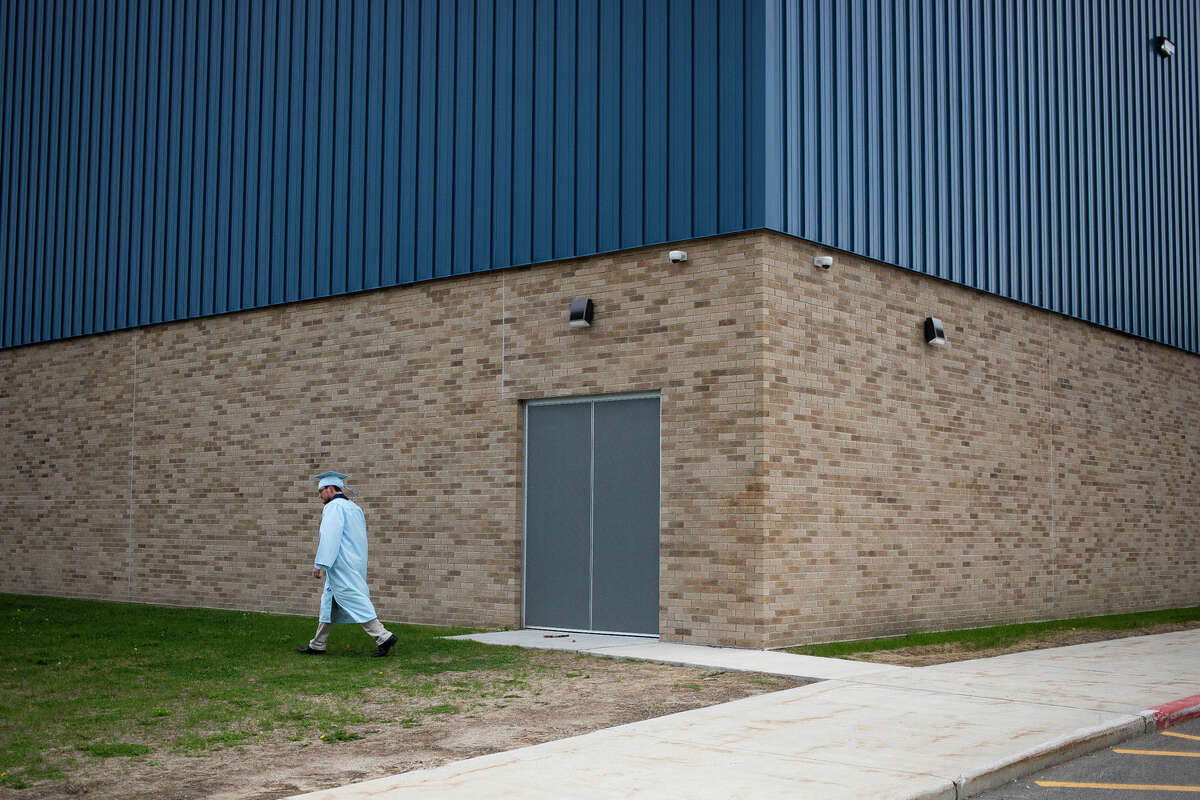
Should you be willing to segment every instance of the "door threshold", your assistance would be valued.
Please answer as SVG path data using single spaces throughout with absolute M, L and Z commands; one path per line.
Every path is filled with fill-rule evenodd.
M 538 632 L 546 632 L 546 638 L 558 638 L 577 635 L 623 637 L 647 640 L 660 640 L 660 634 L 635 633 L 626 632 L 557 628 L 537 626 L 527 626 L 522 630 Z

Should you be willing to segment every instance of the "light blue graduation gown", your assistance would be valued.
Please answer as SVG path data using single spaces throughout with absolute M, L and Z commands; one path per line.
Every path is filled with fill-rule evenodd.
M 319 620 L 327 623 L 368 622 L 377 616 L 370 599 L 367 581 L 367 542 L 365 516 L 359 506 L 343 496 L 337 496 L 323 507 L 319 544 L 314 566 L 326 569 L 326 581 L 322 597 Z

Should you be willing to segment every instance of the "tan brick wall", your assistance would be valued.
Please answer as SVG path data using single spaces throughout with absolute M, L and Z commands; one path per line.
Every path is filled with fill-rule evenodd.
M 97 336 L 41 346 L 0 351 L 0 476 L 4 489 L 0 494 L 0 551 L 5 567 L 0 585 L 4 590 L 92 597 L 125 597 L 130 584 L 129 539 L 132 363 L 131 334 Z
M 762 470 L 757 456 L 764 444 L 761 405 L 763 300 L 762 239 L 754 235 L 688 243 L 689 261 L 681 267 L 667 262 L 667 247 L 584 260 L 560 269 L 537 268 L 508 275 L 505 397 L 527 399 L 650 390 L 661 390 L 662 482 L 660 552 L 660 632 L 664 638 L 750 645 L 764 634 L 758 618 L 762 581 L 758 563 L 762 514 Z M 571 298 L 590 296 L 596 303 L 596 323 L 585 332 L 568 330 L 563 320 Z
M 813 256 L 832 252 L 787 237 L 769 235 L 768 455 L 771 477 L 766 540 L 768 645 L 862 637 L 933 629 L 1169 607 L 1200 603 L 1200 483 L 1200 360 L 1192 355 L 842 253 L 829 272 L 812 267 Z M 923 343 L 924 317 L 937 316 L 946 324 L 948 345 L 937 349 Z
M 385 620 L 494 625 L 519 625 L 523 451 L 521 400 L 627 391 L 660 390 L 663 400 L 662 631 L 665 637 L 753 644 L 763 633 L 755 621 L 761 590 L 756 558 L 761 515 L 761 402 L 762 242 L 757 236 L 690 242 L 691 260 L 683 268 L 669 263 L 664 248 L 467 277 L 0 352 L 5 484 L 29 472 L 37 478 L 4 500 L 0 553 L 20 567 L 0 580 L 3 590 L 303 613 L 314 610 L 319 586 L 309 575 L 319 508 L 311 475 L 329 467 L 351 472 L 369 519 L 372 597 Z M 597 321 L 589 330 L 571 330 L 565 322 L 571 298 L 587 295 L 596 303 Z
M 661 632 L 666 639 L 761 646 L 962 625 L 1196 603 L 1200 358 L 848 255 L 827 273 L 810 266 L 815 247 L 778 234 L 754 233 L 686 243 L 690 261 L 672 266 L 663 247 L 454 279 L 0 352 L 0 431 L 5 452 L 0 553 L 9 563 L 0 590 L 301 613 L 314 611 L 319 585 L 308 576 L 320 507 L 310 475 L 330 467 L 351 472 L 369 518 L 373 598 L 385 620 L 500 626 L 520 624 L 523 443 L 521 400 L 658 390 L 662 397 Z M 593 328 L 573 331 L 565 323 L 569 301 L 584 295 L 597 304 Z M 920 323 L 930 313 L 945 319 L 951 344 L 936 351 L 923 343 Z

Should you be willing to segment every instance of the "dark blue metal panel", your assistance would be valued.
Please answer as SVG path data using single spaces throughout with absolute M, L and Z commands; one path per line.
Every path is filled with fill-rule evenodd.
M 295 288 L 296 293 L 288 299 L 305 299 L 316 295 L 316 267 L 317 165 L 319 117 L 321 38 L 321 0 L 302 0 L 296 7 L 301 15 L 297 19 L 297 35 L 293 38 L 304 43 L 298 56 L 299 63 L 293 67 L 293 74 L 302 84 L 302 89 L 293 93 L 293 119 L 301 135 L 293 135 L 293 143 L 300 138 L 302 157 L 293 175 L 295 180 L 293 192 L 298 200 L 289 213 L 299 212 L 299 226 L 291 235 L 295 237 L 295 258 L 299 266 Z
M 245 51 L 245 64 L 246 108 L 243 120 L 240 148 L 243 156 L 241 178 L 236 189 L 242 198 L 244 234 L 239 248 L 237 237 L 233 237 L 233 251 L 230 258 L 238 264 L 231 272 L 235 275 L 240 274 L 241 281 L 234 281 L 231 287 L 231 303 L 240 308 L 254 307 L 264 301 L 258 301 L 258 251 L 260 239 L 263 235 L 259 223 L 263 170 L 270 167 L 272 149 L 270 140 L 262 138 L 261 117 L 269 101 L 264 96 L 263 73 L 262 39 L 263 35 L 263 4 L 261 0 L 242 4 L 248 9 L 249 25 L 239 33 L 239 64 L 243 63 L 240 52 Z M 238 136 L 238 129 L 235 124 L 235 143 Z M 244 17 L 239 8 L 239 19 Z
M 1196 351 L 1197 346 L 1198 51 L 1200 12 L 1187 0 L 1079 5 L 1065 0 L 944 3 L 921 0 L 423 0 L 216 0 L 101 0 L 79 4 L 19 0 L 0 11 L 0 276 L 0 347 L 489 269 L 764 226 Z M 1161 32 L 1180 44 L 1175 58 L 1158 58 L 1151 42 Z
M 34 129 L 31 152 L 33 162 L 31 168 L 31 212 L 27 229 L 29 238 L 26 295 L 30 304 L 27 317 L 25 331 L 28 337 L 35 339 L 42 337 L 41 325 L 44 306 L 44 295 L 49 290 L 46 271 L 49 262 L 45 254 L 48 186 L 46 178 L 50 155 L 46 152 L 51 126 L 51 111 L 53 100 L 48 88 L 53 78 L 45 80 L 51 73 L 51 64 L 54 48 L 54 31 L 58 21 L 53 18 L 53 5 L 49 4 L 40 12 L 43 19 L 39 21 L 37 68 L 43 79 L 35 84 Z
M 163 2 L 151 4 L 148 28 L 148 84 L 146 96 L 147 110 L 145 117 L 147 147 L 145 151 L 147 176 L 143 217 L 142 257 L 139 266 L 139 281 L 142 293 L 139 303 L 139 324 L 162 321 L 163 278 L 155 275 L 155 264 L 163 273 L 168 269 L 164 261 L 166 152 L 169 99 L 165 96 L 169 86 L 171 57 L 171 31 L 164 23 L 164 12 L 169 13 L 171 0 Z
M 693 6 L 691 0 L 671 0 L 668 9 L 671 31 L 682 39 L 669 48 L 668 78 L 669 114 L 668 124 L 669 150 L 668 173 L 668 240 L 686 239 L 694 229 L 693 150 L 695 139 L 695 120 L 693 116 L 693 88 L 694 60 L 698 54 L 693 17 Z
M 61 261 L 57 256 L 59 195 L 58 171 L 60 162 L 58 145 L 61 137 L 55 133 L 64 127 L 61 120 L 62 94 L 47 91 L 46 122 L 47 137 L 44 142 L 45 166 L 43 181 L 45 188 L 45 204 L 41 212 L 44 221 L 40 258 L 42 273 L 40 277 L 41 290 L 37 309 L 40 322 L 35 329 L 35 337 L 51 338 L 55 313 L 53 301 L 59 280 Z M 62 85 L 61 63 L 65 45 L 60 36 L 50 47 L 48 71 L 52 85 Z M 58 0 L 48 3 L 47 11 L 53 15 L 55 30 L 61 30 L 64 26 L 62 3 Z
M 227 40 L 234 58 L 232 73 L 230 77 L 233 100 L 229 128 L 229 166 L 224 172 L 223 184 L 224 210 L 218 210 L 218 310 L 233 310 L 243 307 L 243 291 L 246 268 L 243 244 L 253 239 L 254 231 L 249 219 L 247 185 L 250 173 L 247 162 L 249 147 L 248 105 L 253 109 L 248 71 L 251 30 L 251 2 L 237 2 L 228 8 L 232 36 Z
M 744 66 L 745 62 L 744 31 L 745 19 L 741 3 L 737 0 L 720 0 L 716 63 L 720 66 L 717 105 L 719 115 L 717 129 L 719 137 L 717 152 L 718 181 L 716 190 L 719 232 L 741 230 L 745 224 L 745 176 L 746 118 L 743 100 L 745 95 Z
M 768 198 L 782 198 L 782 228 L 788 233 L 1194 351 L 1197 347 L 1197 209 L 1200 11 L 1188 0 L 1083 4 L 1063 0 L 948 3 L 865 0 L 821 0 L 809 3 L 768 0 L 767 63 L 767 125 L 783 125 L 783 145 L 774 147 L 784 186 L 768 186 Z M 1163 33 L 1180 45 L 1168 60 L 1154 53 L 1154 38 Z M 768 153 L 780 136 L 767 133 Z
M 124 30 L 124 7 L 110 2 L 106 9 L 105 19 L 104 96 L 102 108 L 101 144 L 99 156 L 100 170 L 100 196 L 97 225 L 96 307 L 93 325 L 95 330 L 110 330 L 115 327 L 116 285 L 116 236 L 119 229 L 120 153 L 122 101 L 124 78 L 124 40 L 120 33 Z
M 430 256 L 433 277 L 444 277 L 450 274 L 453 260 L 452 224 L 454 184 L 453 179 L 454 158 L 455 54 L 457 44 L 455 34 L 455 3 L 439 3 L 435 22 L 437 49 L 434 61 L 437 77 L 436 108 L 434 116 L 435 147 L 430 157 L 434 159 L 433 189 L 429 203 L 432 227 L 432 242 Z
M 238 106 L 238 70 L 234 60 L 236 56 L 236 34 L 245 27 L 237 20 L 239 8 L 244 8 L 243 4 L 234 0 L 222 0 L 219 11 L 219 32 L 214 41 L 216 55 L 211 65 L 217 77 L 209 86 L 216 89 L 215 102 L 209 112 L 215 112 L 213 132 L 216 156 L 210 159 L 212 217 L 206 221 L 211 232 L 211 247 L 206 263 L 210 279 L 205 285 L 203 307 L 205 313 L 221 313 L 230 310 L 229 297 L 231 277 L 230 260 L 232 172 L 236 168 L 240 175 L 243 164 L 236 164 L 232 158 L 234 114 Z
M 3 305 L 0 320 L 0 345 L 14 342 L 13 329 L 16 307 L 13 291 L 18 260 L 10 255 L 15 245 L 13 227 L 17 214 L 16 178 L 19 173 L 18 151 L 21 72 L 22 60 L 20 31 L 23 26 L 21 16 L 24 10 L 19 3 L 7 3 L 0 14 L 3 18 L 4 46 L 2 53 L 0 91 L 4 103 L 0 107 L 0 163 L 0 203 L 0 256 L 4 257 L 0 265 L 0 301 Z
M 595 252 L 598 248 L 598 181 L 599 75 L 599 8 L 602 0 L 580 0 L 577 11 L 576 50 L 576 125 L 574 173 L 575 189 L 575 252 Z
M 621 244 L 620 184 L 621 178 L 621 66 L 614 57 L 614 53 L 619 54 L 621 37 L 621 3 L 600 1 L 599 7 L 597 36 L 599 52 L 597 113 L 598 129 L 597 250 L 604 251 L 620 249 Z
M 769 8 L 757 0 L 450 0 L 246 0 L 97 0 L 80 4 L 24 0 L 5 4 L 1 14 L 0 199 L 0 347 L 420 280 L 762 226 L 771 212 L 783 228 L 781 193 L 791 188 L 783 174 L 768 174 L 765 82 L 777 66 L 762 55 Z M 776 152 L 784 147 L 783 128 L 773 123 L 768 136 Z
M 350 124 L 349 137 L 346 143 L 349 153 L 348 215 L 345 222 L 346 238 L 346 290 L 359 291 L 366 285 L 366 264 L 364 263 L 367 241 L 378 236 L 377 228 L 368 235 L 364 227 L 366 216 L 366 175 L 368 170 L 367 129 L 368 110 L 377 104 L 368 101 L 368 90 L 372 73 L 368 35 L 369 3 L 363 2 L 361 8 L 356 9 L 351 33 L 349 109 L 347 115 Z
M 253 257 L 256 263 L 255 306 L 281 302 L 285 271 L 283 252 L 285 215 L 275 209 L 286 200 L 287 157 L 288 41 L 278 35 L 282 19 L 278 13 L 278 0 L 267 0 L 264 4 L 261 41 L 262 71 L 262 109 L 257 123 L 261 135 L 258 219 L 258 248 Z
M 25 228 L 26 243 L 25 250 L 27 262 L 25 267 L 24 294 L 27 305 L 22 334 L 29 338 L 36 338 L 36 331 L 40 308 L 41 271 L 43 263 L 39 250 L 41 239 L 40 230 L 44 222 L 43 208 L 44 204 L 42 174 L 44 164 L 45 120 L 45 109 L 46 95 L 44 82 L 34 81 L 31 85 L 33 105 L 32 110 L 32 123 L 33 127 L 29 150 L 30 164 L 28 179 L 30 188 L 27 201 L 30 206 Z M 36 50 L 34 64 L 35 74 L 44 75 L 46 71 L 45 61 L 48 55 L 47 29 L 51 27 L 49 22 L 43 19 L 38 22 L 38 31 L 34 46 Z
M 510 258 L 516 263 L 529 263 L 533 257 L 533 239 L 534 139 L 535 117 L 534 100 L 535 78 L 534 45 L 535 41 L 534 6 L 531 2 L 516 2 L 513 47 L 513 70 L 512 127 L 513 131 L 511 204 L 512 208 L 512 250 Z
M 669 54 L 672 47 L 671 35 L 673 30 L 669 19 L 669 2 L 652 0 L 646 3 L 644 13 L 644 41 L 645 45 L 643 74 L 644 86 L 644 170 L 639 182 L 643 188 L 643 242 L 660 242 L 668 240 L 668 205 L 671 195 L 671 188 L 668 183 L 669 135 Z
M 512 263 L 512 228 L 513 212 L 512 185 L 514 164 L 513 135 L 514 38 L 515 12 L 512 0 L 497 0 L 495 18 L 494 51 L 494 94 L 493 117 L 494 147 L 492 151 L 493 175 L 491 199 L 491 215 L 492 229 L 490 262 L 494 264 Z
M 531 217 L 531 261 L 545 261 L 553 258 L 555 128 L 555 56 L 556 10 L 554 0 L 537 0 L 528 4 L 532 13 L 532 84 L 530 113 L 532 122 L 530 164 L 533 173 L 530 199 Z
M 493 98 L 495 90 L 494 69 L 496 26 L 495 6 L 489 2 L 477 5 L 475 24 L 475 99 L 473 145 L 470 243 L 470 269 L 475 270 L 486 269 L 492 264 L 491 245 L 493 226 L 492 200 L 494 167 L 492 155 L 494 124 Z
M 198 167 L 202 161 L 201 118 L 205 94 L 201 76 L 205 75 L 207 15 L 200 13 L 197 0 L 185 0 L 187 18 L 182 38 L 183 48 L 183 70 L 181 78 L 181 94 L 180 151 L 176 191 L 179 197 L 178 212 L 174 227 L 177 240 L 176 274 L 177 278 L 175 314 L 167 318 L 181 318 L 194 315 L 198 306 L 198 284 L 200 272 L 200 250 L 194 234 L 200 220 L 201 172 Z
M 718 178 L 720 117 L 719 56 L 720 20 L 717 0 L 695 0 L 692 11 L 693 32 L 692 87 L 692 137 L 692 225 L 702 230 L 719 231 L 718 205 L 720 200 Z
M 764 33 L 761 81 L 763 90 L 761 97 L 764 122 L 764 142 L 761 154 L 761 166 L 763 177 L 763 203 L 762 214 L 764 226 L 776 230 L 784 229 L 788 222 L 784 216 L 788 201 L 785 196 L 786 186 L 784 179 L 791 154 L 784 133 L 790 125 L 789 119 L 792 109 L 787 102 L 786 88 L 792 79 L 792 65 L 795 54 L 787 54 L 783 46 L 787 36 L 787 28 L 793 15 L 782 5 L 768 2 L 763 9 L 762 25 Z M 760 169 L 756 162 L 754 170 Z
M 456 26 L 455 105 L 453 218 L 450 233 L 452 249 L 451 273 L 458 274 L 470 273 L 472 256 L 472 213 L 475 188 L 473 180 L 474 164 L 474 151 L 472 140 L 474 131 L 475 95 L 475 32 L 476 27 L 474 3 L 459 3 Z
M 313 21 L 320 20 L 319 26 L 312 29 L 313 36 L 316 40 L 310 57 L 319 64 L 319 76 L 312 87 L 316 97 L 310 95 L 314 116 L 313 124 L 316 142 L 314 183 L 311 188 L 315 203 L 315 214 L 313 231 L 314 247 L 314 277 L 313 296 L 326 296 L 332 292 L 333 276 L 332 253 L 333 178 L 334 166 L 337 38 L 337 6 L 333 0 L 321 0 Z
M 351 98 L 351 62 L 354 51 L 352 36 L 354 16 L 343 12 L 341 3 L 334 3 L 331 9 L 332 18 L 328 30 L 334 30 L 333 67 L 332 124 L 330 148 L 331 158 L 331 216 L 329 222 L 330 251 L 328 265 L 330 276 L 329 293 L 338 294 L 346 292 L 349 287 L 348 241 L 350 232 L 348 215 L 351 136 L 350 121 L 353 112 Z
M 532 51 L 531 62 L 532 74 L 529 112 L 531 120 L 530 143 L 530 166 L 532 173 L 529 204 L 531 232 L 529 261 L 545 261 L 553 258 L 555 121 L 555 41 L 556 12 L 554 0 L 536 0 L 529 3 L 533 33 L 530 39 Z
M 402 80 L 401 97 L 408 99 L 400 104 L 400 131 L 399 192 L 397 226 L 398 230 L 397 251 L 397 281 L 403 283 L 416 280 L 416 203 L 417 165 L 420 154 L 418 118 L 419 106 L 416 101 L 420 84 L 421 53 L 420 49 L 421 33 L 420 4 L 406 3 L 402 11 L 395 9 L 402 19 L 397 37 L 402 43 Z
M 643 119 L 644 105 L 645 51 L 644 46 L 644 0 L 622 0 L 617 4 L 621 18 L 621 34 L 619 42 L 619 56 L 615 59 L 620 77 L 619 133 L 620 149 L 618 174 L 620 179 L 620 228 L 619 247 L 634 247 L 644 243 L 644 189 L 642 181 L 645 161 Z
M 744 173 L 744 185 L 741 213 L 743 226 L 766 225 L 767 163 L 765 158 L 768 142 L 765 126 L 767 116 L 766 105 L 766 72 L 768 59 L 762 45 L 766 34 L 766 13 L 762 2 L 745 5 L 742 32 L 743 72 L 742 79 L 743 145 L 741 149 Z M 772 116 L 778 119 L 778 112 L 774 111 Z
M 75 185 L 78 167 L 80 124 L 81 51 L 83 13 L 72 16 L 68 42 L 68 54 L 64 63 L 65 79 L 70 87 L 64 98 L 64 134 L 60 145 L 61 191 L 63 205 L 60 241 L 61 282 L 57 288 L 56 296 L 62 300 L 54 305 L 57 320 L 53 337 L 71 336 L 75 289 L 75 236 L 78 204 L 76 197 L 70 194 L 70 187 Z M 4 211 L 0 208 L 0 220 L 4 219 Z M 0 253 L 5 249 L 0 240 Z
M 380 231 L 378 285 L 388 286 L 397 283 L 399 191 L 400 149 L 400 103 L 404 58 L 404 9 L 395 8 L 381 0 L 379 4 L 382 17 L 379 30 L 383 68 L 376 74 L 382 97 L 382 161 L 380 179 L 380 192 L 379 227 Z
M 85 166 L 80 171 L 79 192 L 81 196 L 78 257 L 79 264 L 78 301 L 73 333 L 84 334 L 94 330 L 94 316 L 100 305 L 96 292 L 98 271 L 97 240 L 99 181 L 98 165 L 103 156 L 100 151 L 102 125 L 104 118 L 101 102 L 103 37 L 105 9 L 92 6 L 95 12 L 89 20 L 91 33 L 85 49 L 87 69 L 93 78 L 90 89 L 84 89 L 84 102 L 87 108 L 85 119 L 85 146 L 82 160 Z M 20 343 L 9 339 L 6 344 Z
M 207 92 L 200 134 L 203 151 L 200 161 L 199 176 L 202 189 L 197 198 L 194 211 L 197 215 L 198 229 L 194 231 L 198 251 L 196 257 L 200 267 L 199 278 L 193 285 L 194 314 L 212 314 L 215 309 L 215 294 L 223 288 L 228 276 L 216 274 L 219 183 L 221 166 L 228 170 L 228 163 L 221 155 L 221 140 L 222 120 L 230 104 L 224 101 L 226 88 L 223 65 L 225 60 L 223 46 L 226 11 L 225 4 L 218 0 L 210 5 L 206 15 L 204 5 L 200 4 L 200 14 L 209 18 L 203 46 L 206 54 L 202 84 Z

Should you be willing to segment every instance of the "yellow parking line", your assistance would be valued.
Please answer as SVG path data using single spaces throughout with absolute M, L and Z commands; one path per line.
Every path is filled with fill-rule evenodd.
M 1133 784 L 1119 784 L 1043 781 L 1035 781 L 1036 785 L 1045 788 L 1081 788 L 1138 791 L 1154 791 L 1200 793 L 1200 786 L 1149 785 Z
M 1181 733 L 1168 731 L 1161 731 L 1162 735 L 1175 737 L 1192 740 L 1200 741 L 1200 736 Z
M 1141 750 L 1113 748 L 1112 753 L 1129 754 L 1153 756 L 1164 756 L 1187 757 L 1200 758 L 1200 752 L 1172 751 Z

